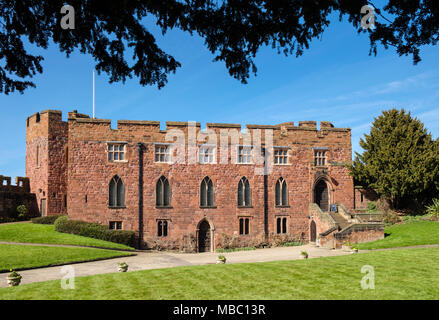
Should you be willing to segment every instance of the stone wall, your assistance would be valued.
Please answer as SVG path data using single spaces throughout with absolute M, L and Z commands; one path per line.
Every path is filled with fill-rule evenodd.
M 18 213 L 16 208 L 21 205 L 25 205 L 28 210 L 28 216 L 38 216 L 38 209 L 36 203 L 36 198 L 34 194 L 30 193 L 29 181 L 27 178 L 17 177 L 14 185 L 11 184 L 11 178 L 0 175 L 0 217 L 9 218 L 17 218 Z
M 68 127 L 67 123 L 62 121 L 62 112 L 53 110 L 46 110 L 31 116 L 27 119 L 26 128 L 26 175 L 30 180 L 30 187 L 33 193 L 35 193 L 39 210 L 41 215 L 48 215 L 63 214 L 67 213 L 67 208 L 66 204 L 67 196 L 67 137 Z M 42 202 L 45 201 L 46 212 L 42 212 Z
M 354 200 L 355 202 L 354 209 L 358 211 L 363 211 L 368 209 L 368 204 L 371 202 L 375 202 L 379 200 L 379 195 L 372 189 L 362 188 L 364 187 L 359 186 L 355 186 L 354 191 Z
M 309 240 L 309 220 L 308 205 L 315 200 L 313 190 L 317 180 L 322 179 L 328 184 L 330 203 L 340 202 L 350 209 L 354 207 L 353 182 L 344 164 L 351 162 L 351 129 L 335 128 L 330 123 L 322 122 L 319 130 L 315 121 L 300 122 L 297 127 L 291 122 L 275 125 L 248 125 L 241 133 L 241 125 L 209 123 L 203 132 L 199 123 L 191 126 L 184 122 L 166 122 L 166 130 L 160 130 L 160 123 L 155 121 L 118 121 L 117 129 L 111 129 L 111 120 L 95 119 L 73 112 L 68 114 L 68 123 L 62 122 L 60 112 L 50 111 L 40 115 L 40 125 L 36 124 L 35 116 L 30 117 L 27 138 L 28 150 L 26 167 L 31 179 L 31 189 L 36 191 L 38 198 L 48 197 L 50 214 L 63 213 L 63 209 L 52 195 L 67 193 L 67 211 L 70 218 L 109 225 L 109 221 L 122 221 L 123 229 L 140 231 L 138 235 L 146 247 L 187 250 L 197 249 L 198 229 L 201 221 L 206 220 L 211 225 L 212 249 L 225 246 L 230 239 L 238 246 L 251 246 L 266 242 Z M 225 130 L 236 131 L 240 136 L 239 141 L 226 140 L 231 149 L 227 154 L 217 153 L 217 160 L 225 156 L 228 164 L 216 164 L 182 163 L 178 164 L 158 163 L 154 161 L 155 144 L 160 143 L 169 143 L 169 138 L 177 139 L 177 130 L 188 136 L 192 129 L 198 141 L 183 140 L 185 157 L 201 143 L 206 143 L 209 133 L 216 133 L 215 144 L 220 147 Z M 273 132 L 273 145 L 288 149 L 289 164 L 283 165 L 273 165 L 272 170 L 264 180 L 263 164 L 235 164 L 237 146 L 252 144 L 259 133 L 264 147 L 266 132 Z M 125 207 L 116 209 L 109 208 L 109 182 L 117 174 L 125 185 Z M 165 176 L 171 185 L 171 206 L 163 208 L 156 207 L 156 183 L 161 176 Z M 211 208 L 200 208 L 200 183 L 207 176 L 213 181 L 215 193 L 215 206 Z M 252 206 L 243 208 L 237 205 L 237 187 L 242 176 L 249 180 L 252 192 Z M 125 162 L 108 162 L 107 142 L 120 142 L 125 144 Z M 288 205 L 280 207 L 275 206 L 275 184 L 281 176 L 288 184 Z M 314 148 L 327 148 L 328 161 L 325 167 L 314 166 Z M 39 142 L 46 150 L 39 168 L 35 172 L 33 151 Z M 168 237 L 157 237 L 157 220 L 166 220 L 169 224 Z M 239 221 L 241 217 L 250 218 L 250 235 L 239 235 Z M 287 217 L 287 234 L 276 235 L 276 219 L 280 217 Z M 66 157 L 62 150 L 68 150 L 68 161 L 63 161 Z M 43 131 L 47 123 L 49 129 Z M 179 155 L 176 149 L 174 157 Z

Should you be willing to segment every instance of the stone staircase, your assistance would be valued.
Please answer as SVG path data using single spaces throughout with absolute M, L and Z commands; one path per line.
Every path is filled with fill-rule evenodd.
M 340 213 L 336 212 L 328 212 L 328 213 L 333 219 L 337 225 L 339 230 L 339 231 L 349 226 L 350 224 Z
M 365 221 L 354 214 L 352 214 L 341 204 L 337 204 L 337 211 L 322 211 L 318 205 L 312 202 L 309 207 L 310 213 L 310 217 L 317 225 L 319 244 L 325 247 L 334 249 L 339 248 L 346 242 L 355 243 L 370 241 L 384 238 L 384 225 L 380 222 Z

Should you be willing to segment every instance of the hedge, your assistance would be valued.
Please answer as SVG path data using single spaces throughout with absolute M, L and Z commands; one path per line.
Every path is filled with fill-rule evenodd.
M 57 219 L 54 225 L 55 227 L 55 231 L 72 234 L 93 238 L 107 241 L 126 245 L 134 248 L 135 238 L 135 231 L 117 230 L 111 230 L 104 226 L 103 225 L 74 220 L 69 220 L 67 216 L 60 217 L 62 218 Z
M 37 224 L 54 224 L 57 219 L 61 217 L 65 217 L 65 215 L 51 215 L 53 216 L 49 216 L 39 217 L 31 219 L 32 223 Z

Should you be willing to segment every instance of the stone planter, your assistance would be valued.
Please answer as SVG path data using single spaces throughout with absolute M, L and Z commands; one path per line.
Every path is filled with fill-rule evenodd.
M 224 260 L 222 259 L 218 259 L 216 262 L 216 264 L 225 264 L 226 262 L 225 258 Z
M 128 265 L 119 265 L 118 267 L 118 271 L 121 272 L 127 272 L 128 268 Z
M 13 277 L 8 276 L 7 278 L 7 282 L 9 287 L 18 286 L 20 283 L 22 278 L 21 276 L 17 276 Z
M 307 252 L 302 252 L 300 256 L 301 256 L 301 259 L 308 259 L 309 256 Z

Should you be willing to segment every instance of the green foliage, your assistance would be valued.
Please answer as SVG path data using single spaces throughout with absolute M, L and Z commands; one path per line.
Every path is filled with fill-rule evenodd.
M 7 223 L 11 223 L 16 221 L 16 219 L 8 217 L 0 217 L 0 224 Z
M 28 210 L 26 206 L 24 205 L 19 205 L 17 208 L 18 218 L 21 219 L 27 219 L 28 214 Z
M 368 205 L 368 210 L 366 211 L 371 212 L 375 212 L 377 208 L 376 205 L 376 203 L 374 202 L 369 202 Z
M 309 48 L 314 39 L 320 38 L 327 27 L 334 21 L 333 16 L 345 17 L 355 31 L 370 35 L 370 54 L 376 54 L 380 43 L 387 49 L 390 45 L 400 55 L 412 55 L 414 63 L 420 62 L 420 47 L 437 44 L 438 12 L 436 1 L 401 1 L 391 0 L 383 1 L 380 8 L 376 8 L 376 13 L 392 17 L 392 21 L 381 19 L 372 33 L 361 28 L 361 6 L 371 3 L 365 0 L 357 1 L 270 1 L 266 0 L 230 1 L 207 0 L 203 1 L 179 1 L 175 0 L 159 1 L 132 0 L 128 1 L 111 1 L 111 5 L 99 5 L 94 1 L 71 0 L 67 2 L 76 9 L 76 30 L 63 30 L 60 26 L 60 9 L 67 1 L 57 0 L 43 1 L 27 0 L 0 1 L 0 92 L 7 94 L 16 91 L 23 93 L 27 88 L 36 86 L 30 79 L 43 71 L 43 57 L 28 48 L 27 43 L 44 50 L 52 43 L 68 56 L 79 52 L 94 57 L 96 71 L 107 73 L 110 82 L 124 82 L 131 77 L 137 77 L 141 85 L 157 85 L 159 89 L 167 83 L 168 75 L 175 72 L 181 65 L 175 58 L 160 48 L 149 25 L 143 22 L 148 19 L 154 27 L 159 29 L 160 39 L 171 28 L 201 37 L 209 51 L 214 55 L 213 61 L 223 63 L 231 76 L 245 84 L 251 73 L 256 73 L 255 57 L 262 47 L 268 46 L 285 55 L 300 56 Z
M 439 199 L 433 199 L 433 203 L 429 206 L 427 208 L 427 212 L 428 214 L 437 218 L 439 217 Z
M 11 273 L 10 272 L 9 277 L 14 277 L 14 278 L 18 277 L 21 278 L 21 276 L 17 271 L 10 269 Z
M 220 248 L 216 249 L 216 252 L 221 253 L 226 253 L 240 251 L 249 251 L 256 250 L 256 247 L 243 247 L 239 248 L 226 248 L 228 249 Z
M 133 248 L 125 245 L 77 235 L 57 232 L 54 229 L 54 225 L 45 224 L 24 223 L 20 224 L 16 224 L 0 225 L 0 241 L 8 242 L 25 243 L 50 244 L 71 245 L 92 247 L 97 248 L 108 248 L 126 250 L 133 250 Z
M 0 273 L 6 272 L 13 268 L 17 270 L 21 270 L 66 264 L 115 258 L 120 257 L 131 256 L 135 253 L 129 252 L 123 252 L 115 250 L 110 250 L 90 248 L 79 248 L 59 247 L 37 246 L 8 245 L 0 245 Z M 4 279 L 2 275 L 2 280 Z
M 410 113 L 406 113 L 404 109 L 400 110 L 393 109 L 385 112 L 374 120 L 370 133 L 360 140 L 360 145 L 365 151 L 361 154 L 356 153 L 356 157 L 350 169 L 355 180 L 359 183 L 373 189 L 379 194 L 390 200 L 394 208 L 401 208 L 412 202 L 422 202 L 439 188 L 439 143 L 433 140 L 431 135 L 420 121 L 411 117 Z
M 31 219 L 31 222 L 35 224 L 54 224 L 57 219 L 61 217 L 66 217 L 66 215 L 53 215 L 51 216 L 39 217 Z
M 118 273 L 81 277 L 75 279 L 76 290 L 63 290 L 58 281 L 38 282 L 12 288 L 0 288 L 0 300 L 177 300 L 301 300 L 305 299 L 326 300 L 439 300 L 439 248 L 423 248 L 404 250 L 390 250 L 370 252 L 360 254 L 302 260 L 266 262 L 262 263 L 241 263 L 221 265 L 211 264 L 207 265 L 136 271 L 124 274 Z M 374 266 L 376 278 L 375 290 L 364 290 L 360 284 L 364 276 L 360 271 L 364 265 Z
M 299 241 L 295 241 L 293 242 L 286 242 L 281 245 L 284 247 L 298 246 L 302 246 L 303 244 L 303 243 Z
M 122 244 L 129 246 L 134 247 L 135 235 L 135 231 L 115 230 L 111 230 L 104 226 L 97 224 L 89 223 L 82 221 L 69 220 L 67 216 L 63 216 L 56 220 L 54 225 L 55 227 L 55 231 L 72 234 L 93 238 L 112 242 Z
M 419 221 L 414 221 L 411 223 L 402 223 L 386 227 L 385 230 L 386 238 L 370 242 L 356 244 L 356 247 L 362 250 L 367 250 L 402 247 L 411 246 L 424 245 L 439 244 L 439 222 L 421 220 Z

